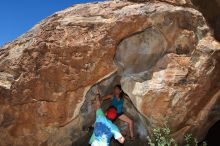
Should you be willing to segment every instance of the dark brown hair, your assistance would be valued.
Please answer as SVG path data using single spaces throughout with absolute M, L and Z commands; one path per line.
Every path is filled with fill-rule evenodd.
M 120 98 L 122 98 L 126 95 L 122 89 L 120 84 L 116 84 L 118 85 L 115 85 L 114 89 L 117 88 L 122 91 L 120 93 Z

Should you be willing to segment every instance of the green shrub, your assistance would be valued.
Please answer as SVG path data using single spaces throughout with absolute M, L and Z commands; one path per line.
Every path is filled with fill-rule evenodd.
M 153 129 L 153 132 L 151 137 L 147 136 L 149 146 L 178 146 L 176 142 L 171 136 L 171 132 L 170 128 L 168 128 L 167 126 L 162 128 L 157 128 Z M 184 138 L 186 145 L 184 146 L 198 146 L 198 142 L 196 138 L 194 138 L 192 134 L 188 134 L 184 136 Z M 202 146 L 206 146 L 208 145 L 204 142 Z

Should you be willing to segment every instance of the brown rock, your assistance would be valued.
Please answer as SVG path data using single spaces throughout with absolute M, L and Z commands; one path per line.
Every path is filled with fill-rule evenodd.
M 183 6 L 193 6 L 191 0 L 113 0 L 111 1 L 120 2 L 120 1 L 127 2 L 127 1 L 130 2 L 142 3 L 145 2 L 164 2 L 169 3 L 174 5 Z

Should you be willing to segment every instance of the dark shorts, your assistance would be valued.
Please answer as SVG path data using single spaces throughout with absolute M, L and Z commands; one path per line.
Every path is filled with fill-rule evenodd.
M 121 113 L 117 113 L 117 115 L 115 119 L 112 121 L 115 122 L 121 115 L 125 114 L 122 112 Z
M 117 113 L 116 119 L 117 119 L 122 115 L 124 114 L 122 111 L 121 113 Z

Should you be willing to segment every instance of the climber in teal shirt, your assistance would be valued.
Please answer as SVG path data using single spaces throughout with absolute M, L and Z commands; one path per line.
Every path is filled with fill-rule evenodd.
M 117 110 L 117 118 L 118 118 L 123 121 L 128 123 L 129 129 L 131 140 L 134 140 L 135 139 L 134 135 L 133 124 L 133 120 L 129 118 L 126 114 L 123 113 L 123 110 L 124 98 L 128 98 L 124 93 L 120 85 L 116 85 L 114 88 L 113 94 L 110 94 L 106 96 L 102 97 L 102 101 L 103 100 L 111 99 L 111 105 L 115 107 Z
M 122 111 L 124 102 L 124 95 L 121 95 L 123 96 L 119 98 L 118 99 L 116 95 L 113 95 L 113 98 L 111 100 L 111 105 L 115 107 L 117 109 L 117 113 L 120 115 L 124 114 L 123 113 Z

